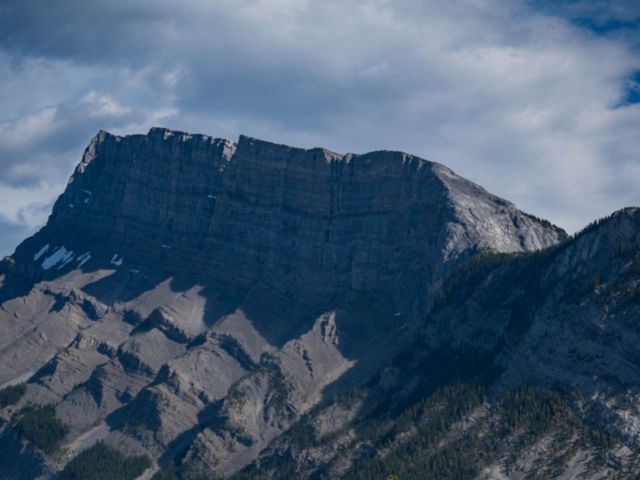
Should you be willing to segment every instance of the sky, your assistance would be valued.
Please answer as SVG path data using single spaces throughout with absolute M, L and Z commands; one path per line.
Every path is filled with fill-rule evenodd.
M 403 150 L 445 165 L 535 215 L 546 218 L 571 232 L 621 207 L 640 204 L 640 0 L 191 0 L 2 0 L 0 10 L 0 256 L 10 254 L 18 243 L 44 224 L 52 206 L 93 135 L 102 129 L 118 134 L 145 133 L 153 125 L 236 140 L 240 134 L 301 147 L 323 146 L 335 151 L 362 153 L 376 149 Z

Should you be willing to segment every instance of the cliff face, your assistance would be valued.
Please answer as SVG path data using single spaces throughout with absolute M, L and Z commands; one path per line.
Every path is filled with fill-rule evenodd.
M 480 250 L 516 252 L 547 247 L 563 239 L 563 233 L 518 211 L 513 204 L 491 195 L 440 165 L 400 152 L 376 152 L 363 155 L 340 155 L 321 149 L 303 150 L 242 137 L 237 145 L 224 140 L 154 128 L 145 136 L 116 137 L 102 131 L 93 139 L 66 190 L 56 204 L 46 229 L 16 253 L 31 257 L 46 244 L 93 255 L 122 259 L 125 265 L 154 267 L 173 275 L 184 274 L 244 291 L 255 287 L 322 308 L 348 292 L 383 292 L 394 309 L 404 314 L 416 309 L 416 294 L 427 299 L 454 262 Z M 67 266 L 77 266 L 78 255 Z
M 445 167 L 404 153 L 383 151 L 360 155 L 341 155 L 322 149 L 303 150 L 241 136 L 238 144 L 201 135 L 193 135 L 153 128 L 148 134 L 119 137 L 101 131 L 90 143 L 65 192 L 56 204 L 48 227 L 63 235 L 70 233 L 97 240 L 143 260 L 167 257 L 170 270 L 176 270 L 193 252 L 212 260 L 217 253 L 208 251 L 212 246 L 230 250 L 227 240 L 246 244 L 250 250 L 265 250 L 269 253 L 261 260 L 266 263 L 282 243 L 280 230 L 289 229 L 286 236 L 299 243 L 311 242 L 308 252 L 296 243 L 289 254 L 315 266 L 341 266 L 355 247 L 350 245 L 335 254 L 339 261 L 332 263 L 332 251 L 346 241 L 370 237 L 381 243 L 408 243 L 407 233 L 425 234 L 426 228 L 447 226 L 446 233 L 456 230 L 458 236 L 452 239 L 443 234 L 440 243 L 420 244 L 422 252 L 438 247 L 448 255 L 470 248 L 484 248 L 502 251 L 520 251 L 546 247 L 557 242 L 560 232 L 522 214 L 510 203 L 491 195 L 476 185 L 459 177 Z M 213 277 L 220 276 L 218 259 L 199 269 Z M 251 261 L 256 257 L 235 254 L 233 265 Z
M 464 261 L 481 252 L 521 253 L 552 246 L 567 237 L 561 230 L 521 212 L 512 204 L 494 196 L 443 166 L 398 151 L 340 155 L 323 149 L 303 150 L 240 136 L 239 143 L 154 128 L 148 134 L 119 137 L 101 131 L 90 144 L 45 227 L 0 264 L 0 329 L 0 386 L 27 382 L 27 392 L 17 405 L 0 411 L 5 422 L 15 422 L 27 401 L 52 405 L 69 430 L 52 461 L 54 471 L 98 440 L 146 454 L 163 465 L 175 458 L 186 458 L 226 476 L 252 461 L 266 446 L 318 402 L 351 387 L 362 385 L 377 375 L 422 332 L 443 286 Z

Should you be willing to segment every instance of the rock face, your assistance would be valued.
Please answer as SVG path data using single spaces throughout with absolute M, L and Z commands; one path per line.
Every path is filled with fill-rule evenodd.
M 292 299 L 304 308 L 326 309 L 353 293 L 382 292 L 391 309 L 405 314 L 420 311 L 453 263 L 478 251 L 519 252 L 547 247 L 560 241 L 565 233 L 518 211 L 512 204 L 490 194 L 441 165 L 399 152 L 378 152 L 362 155 L 340 155 L 321 149 L 303 150 L 241 137 L 237 146 L 229 141 L 153 128 L 146 136 L 117 137 L 102 131 L 91 141 L 64 194 L 57 201 L 47 227 L 17 250 L 15 258 L 31 257 L 46 245 L 112 259 L 110 263 L 149 267 L 174 276 L 182 274 L 227 289 Z M 77 266 L 85 259 L 71 256 L 42 275 L 58 275 L 61 263 L 68 262 L 62 269 Z
M 45 226 L 0 264 L 0 386 L 27 382 L 27 393 L 17 404 L 0 411 L 5 423 L 14 425 L 27 402 L 52 404 L 69 431 L 42 475 L 64 468 L 65 463 L 98 440 L 152 457 L 155 468 L 176 462 L 228 477 L 252 462 L 308 411 L 355 387 L 370 385 L 371 401 L 402 385 L 414 385 L 421 374 L 415 364 L 405 372 L 392 364 L 400 354 L 424 359 L 447 350 L 473 355 L 503 372 L 490 391 L 505 392 L 528 378 L 547 386 L 574 377 L 576 386 L 586 393 L 591 363 L 583 376 L 561 375 L 589 344 L 574 332 L 596 318 L 596 303 L 586 320 L 566 322 L 554 313 L 574 284 L 598 273 L 602 285 L 622 271 L 599 242 L 584 243 L 588 234 L 569 242 L 563 230 L 526 214 L 442 166 L 398 151 L 340 155 L 323 149 L 303 150 L 241 136 L 238 142 L 154 128 L 148 134 L 119 137 L 101 131 L 91 142 Z M 502 258 L 543 258 L 550 266 L 500 266 L 459 291 L 452 289 L 471 259 L 491 253 Z M 357 419 L 349 405 L 319 419 L 319 431 L 332 432 Z M 597 339 L 598 353 L 621 359 L 633 354 L 631 344 L 606 344 Z M 631 227 L 612 227 L 611 232 L 625 231 L 626 249 L 637 249 L 635 213 L 627 213 Z M 573 336 L 557 358 L 537 347 L 560 336 Z M 627 383 L 637 379 L 635 368 L 628 368 Z M 597 375 L 613 374 L 604 367 Z M 544 254 L 524 255 L 544 248 Z

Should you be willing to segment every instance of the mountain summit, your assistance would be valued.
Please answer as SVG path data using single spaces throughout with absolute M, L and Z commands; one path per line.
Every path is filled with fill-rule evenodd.
M 638 211 L 626 209 L 571 240 L 562 229 L 527 214 L 443 166 L 405 153 L 385 151 L 342 155 L 320 148 L 305 150 L 240 136 L 239 143 L 153 127 L 147 135 L 116 136 L 100 131 L 91 141 L 45 226 L 0 263 L 0 445 L 14 457 L 13 467 L 0 467 L 0 479 L 28 470 L 30 478 L 52 478 L 62 470 L 63 477 L 88 458 L 115 458 L 139 467 L 145 478 L 190 478 L 195 475 L 247 478 L 302 478 L 329 476 L 385 475 L 385 454 L 401 463 L 403 443 L 425 433 L 403 427 L 402 414 L 429 422 L 430 402 L 452 404 L 455 390 L 472 400 L 445 419 L 435 434 L 443 449 L 466 431 L 456 423 L 475 418 L 478 429 L 504 420 L 511 397 L 547 401 L 576 415 L 576 421 L 616 417 L 610 404 L 639 380 L 631 343 L 608 338 L 634 338 L 631 318 L 637 308 L 631 295 L 638 248 Z M 607 423 L 607 435 L 625 431 L 604 447 L 593 442 L 601 420 L 580 427 L 585 441 L 581 459 L 559 463 L 567 469 L 587 465 L 597 454 L 612 454 L 627 469 L 631 461 L 618 450 L 634 448 L 629 424 L 620 419 Z M 500 448 L 469 467 L 474 475 L 488 474 L 492 478 L 525 478 L 507 471 Z M 555 453 L 535 452 L 512 461 L 518 468 L 531 471 L 531 462 L 558 463 Z M 43 442 L 29 426 L 44 424 L 59 432 Z M 572 389 L 573 400 L 556 393 L 559 382 Z M 423 454 L 439 454 L 435 443 L 427 443 Z M 514 440 L 506 433 L 494 441 L 509 446 Z M 560 426 L 549 423 L 543 433 L 556 435 Z M 370 438 L 361 436 L 368 427 L 379 429 Z M 524 384 L 545 390 L 522 390 Z
M 241 136 L 237 144 L 225 140 L 155 128 L 147 135 L 120 137 L 101 132 L 92 140 L 65 191 L 56 203 L 46 228 L 31 242 L 68 243 L 68 248 L 81 249 L 87 244 L 106 253 L 114 253 L 132 263 L 161 267 L 172 273 L 184 272 L 244 289 L 270 278 L 287 279 L 286 268 L 321 279 L 331 292 L 350 289 L 365 290 L 388 287 L 387 278 L 408 271 L 435 274 L 446 263 L 479 250 L 514 252 L 546 248 L 565 236 L 563 232 L 518 211 L 514 205 L 492 195 L 443 166 L 404 153 L 383 151 L 360 155 L 341 155 L 322 149 L 303 150 Z M 376 265 L 387 264 L 389 272 L 380 272 Z M 314 287 L 309 291 L 314 297 L 320 293 Z M 307 282 L 291 279 L 299 287 Z

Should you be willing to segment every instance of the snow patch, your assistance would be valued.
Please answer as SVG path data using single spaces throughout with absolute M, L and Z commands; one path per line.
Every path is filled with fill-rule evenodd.
M 44 246 L 37 252 L 36 253 L 33 258 L 34 261 L 38 260 L 49 248 L 49 244 L 47 244 Z
M 87 252 L 83 254 L 79 256 L 78 256 L 76 260 L 79 262 L 78 267 L 80 267 L 85 264 L 85 263 L 91 259 L 91 255 L 90 252 Z
M 59 270 L 63 268 L 68 264 L 74 259 L 73 255 L 71 255 L 63 261 L 57 268 Z M 74 253 L 72 252 L 71 252 L 72 254 Z
M 46 270 L 62 262 L 62 265 L 58 268 L 61 268 L 68 263 L 73 256 L 73 250 L 68 250 L 63 246 L 61 246 L 51 255 L 43 260 L 42 264 L 42 268 Z
M 118 258 L 118 253 L 114 254 L 110 262 L 112 264 L 116 266 L 121 266 L 123 262 L 123 257 Z

